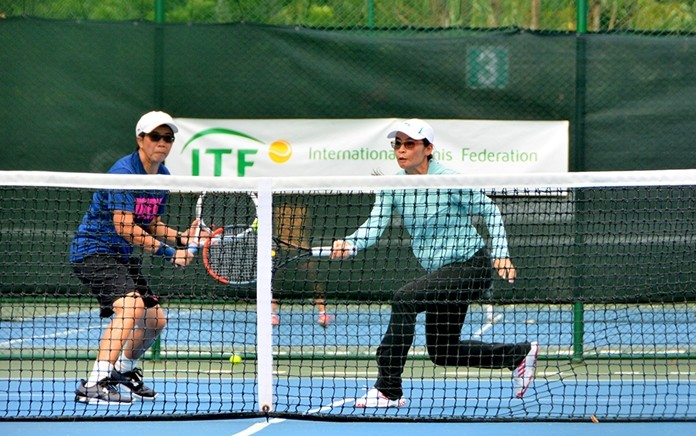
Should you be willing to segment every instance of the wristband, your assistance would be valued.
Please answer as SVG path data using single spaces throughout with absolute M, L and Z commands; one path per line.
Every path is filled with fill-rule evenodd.
M 162 256 L 166 260 L 173 263 L 176 252 L 176 250 L 175 249 L 163 243 L 162 243 L 154 254 L 158 256 Z

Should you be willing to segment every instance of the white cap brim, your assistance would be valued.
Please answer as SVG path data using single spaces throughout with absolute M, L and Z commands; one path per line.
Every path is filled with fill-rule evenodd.
M 394 138 L 398 132 L 402 132 L 409 137 L 416 140 L 428 139 L 429 143 L 434 143 L 434 130 L 429 124 L 419 119 L 412 119 L 410 120 L 404 121 L 399 124 L 391 131 L 387 135 L 388 138 Z
M 171 129 L 173 133 L 177 133 L 179 129 L 170 115 L 164 112 L 158 111 L 152 111 L 142 116 L 136 126 L 136 136 L 140 136 L 142 134 L 148 134 L 158 127 L 163 125 L 167 125 Z

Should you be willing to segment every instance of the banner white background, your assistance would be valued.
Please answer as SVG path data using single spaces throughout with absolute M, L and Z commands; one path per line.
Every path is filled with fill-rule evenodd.
M 376 173 L 393 174 L 399 170 L 387 134 L 402 120 L 392 119 L 271 119 L 267 120 L 203 119 L 176 118 L 180 131 L 166 163 L 173 174 L 233 177 L 301 176 L 337 176 L 368 175 Z M 463 174 L 568 172 L 569 126 L 568 121 L 502 121 L 480 120 L 438 120 L 426 120 L 435 130 L 434 151 L 436 160 Z

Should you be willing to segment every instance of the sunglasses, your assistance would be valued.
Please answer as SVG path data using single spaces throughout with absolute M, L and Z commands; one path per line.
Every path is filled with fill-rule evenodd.
M 406 150 L 410 150 L 414 148 L 419 141 L 408 140 L 403 142 L 399 141 L 393 141 L 391 142 L 391 146 L 394 150 L 398 150 L 399 148 L 403 146 Z
M 158 142 L 161 140 L 165 141 L 167 143 L 173 143 L 175 139 L 174 135 L 169 134 L 165 134 L 163 135 L 155 131 L 152 132 L 145 135 L 150 138 L 150 140 L 154 142 Z

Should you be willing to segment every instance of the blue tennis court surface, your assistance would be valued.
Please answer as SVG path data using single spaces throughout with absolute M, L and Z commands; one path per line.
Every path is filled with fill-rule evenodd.
M 495 322 L 490 322 L 484 307 L 473 307 L 461 335 L 492 342 L 538 340 L 543 347 L 535 381 L 523 400 L 512 398 L 511 371 L 436 367 L 425 357 L 423 316 L 419 318 L 416 340 L 404 379 L 404 391 L 410 403 L 402 409 L 355 409 L 353 403 L 376 379 L 374 353 L 388 322 L 389 308 L 372 305 L 337 306 L 335 322 L 325 331 L 314 322 L 316 314 L 311 305 L 284 305 L 281 312 L 282 325 L 274 330 L 274 413 L 330 419 L 391 418 L 487 420 L 571 420 L 588 421 L 594 416 L 601 422 L 620 420 L 696 420 L 696 386 L 690 360 L 667 358 L 689 353 L 694 342 L 694 310 L 689 305 L 629 306 L 596 306 L 586 309 L 583 347 L 587 359 L 582 365 L 571 362 L 574 337 L 572 311 L 568 306 L 507 306 L 494 308 Z M 169 323 L 160 345 L 159 360 L 144 362 L 146 379 L 161 394 L 154 402 L 138 401 L 128 406 L 104 406 L 77 404 L 73 398 L 77 381 L 86 376 L 92 363 L 87 357 L 73 358 L 97 346 L 104 323 L 91 310 L 52 310 L 47 313 L 13 317 L 0 322 L 0 352 L 11 357 L 0 361 L 0 418 L 161 417 L 258 412 L 256 360 L 256 313 L 253 304 L 224 307 L 169 305 Z M 231 365 L 225 358 L 234 352 L 249 356 L 242 365 Z
M 593 381 L 566 381 L 548 382 L 539 377 L 523 400 L 511 398 L 512 387 L 509 383 L 480 380 L 409 382 L 404 385 L 410 399 L 408 405 L 399 409 L 357 409 L 352 406 L 357 395 L 365 392 L 367 380 L 300 378 L 282 380 L 276 387 L 275 412 L 294 413 L 304 416 L 409 417 L 515 419 L 539 420 L 562 419 L 569 416 L 579 419 L 595 416 L 599 419 L 661 419 L 665 416 L 682 419 L 696 419 L 696 405 L 691 402 L 696 388 L 696 382 L 681 383 L 647 380 L 639 384 Z M 154 379 L 154 385 L 161 394 L 155 401 L 139 401 L 126 406 L 86 405 L 74 402 L 73 385 L 66 385 L 65 380 L 0 380 L 0 402 L 5 405 L 5 416 L 28 417 L 51 417 L 169 415 L 179 414 L 251 412 L 256 401 L 255 380 L 232 379 L 224 381 L 176 379 Z
M 663 305 L 592 305 L 584 309 L 582 346 L 586 357 L 629 355 L 652 355 L 656 357 L 690 354 L 696 340 L 696 306 L 684 304 Z M 311 305 L 289 305 L 281 314 L 282 325 L 274 333 L 274 343 L 279 353 L 340 355 L 346 353 L 372 356 L 386 328 L 390 312 L 390 307 L 366 304 L 335 308 L 336 319 L 328 331 L 315 324 L 316 313 Z M 256 314 L 254 305 L 242 305 L 186 307 L 186 305 L 167 307 L 169 323 L 162 336 L 161 352 L 165 355 L 202 355 L 256 352 Z M 30 312 L 30 316 L 15 316 L 13 320 L 0 319 L 0 356 L 21 350 L 26 354 L 70 355 L 81 350 L 94 351 L 106 323 L 97 317 L 93 308 L 86 307 L 82 310 L 56 308 L 53 313 L 37 316 L 30 306 L 21 310 Z M 473 306 L 462 329 L 462 337 L 495 342 L 539 341 L 549 357 L 566 357 L 573 353 L 574 327 L 573 309 L 567 305 L 529 306 L 494 306 L 495 323 L 489 323 L 481 307 Z M 418 319 L 413 352 L 422 352 L 425 344 L 423 314 Z
M 587 436 L 626 436 L 688 435 L 696 433 L 696 423 L 663 422 L 637 423 L 525 423 L 436 423 L 428 422 L 398 423 L 332 422 L 277 419 L 247 418 L 243 419 L 164 421 L 151 420 L 147 421 L 111 422 L 100 421 L 74 422 L 42 422 L 0 423 L 4 436 L 44 436 L 48 434 L 59 436 L 94 434 L 102 436 L 123 436 L 124 430 L 131 434 L 161 434 L 169 436 L 188 436 L 204 434 L 210 436 L 243 436 L 260 435 L 305 436 L 312 434 L 339 436 L 381 436 L 397 434 L 403 436 L 418 435 L 467 434 L 479 436 L 498 436 L 521 435 L 548 436 L 568 435 Z

